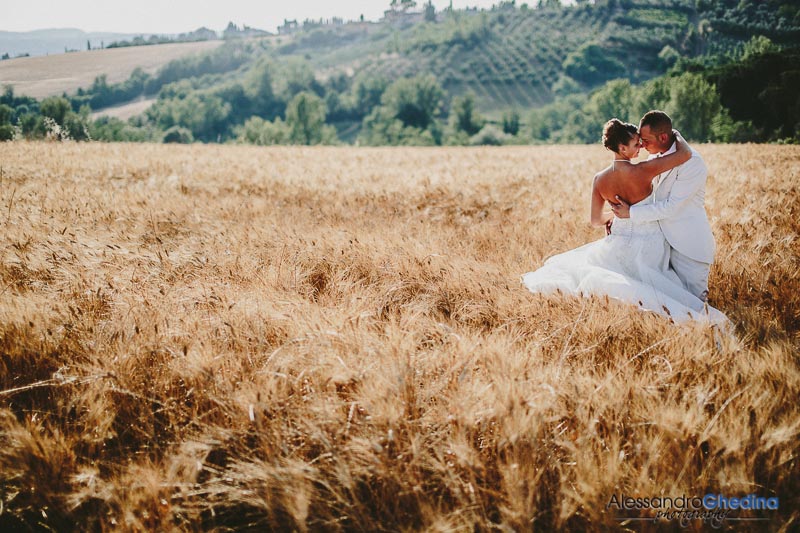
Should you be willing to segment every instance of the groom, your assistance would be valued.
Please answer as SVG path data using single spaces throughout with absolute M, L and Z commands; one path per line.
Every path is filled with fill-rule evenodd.
M 632 207 L 617 195 L 618 204 L 612 204 L 612 209 L 618 218 L 630 218 L 634 221 L 657 221 L 670 247 L 670 266 L 677 274 L 685 288 L 703 301 L 707 300 L 709 271 L 715 249 L 715 243 L 704 206 L 705 185 L 707 176 L 707 168 L 700 154 L 693 149 L 690 161 L 653 178 L 654 199 L 652 203 L 636 205 Z M 640 122 L 639 131 L 642 144 L 652 158 L 674 152 L 676 148 L 671 119 L 665 112 L 655 110 L 647 112 Z

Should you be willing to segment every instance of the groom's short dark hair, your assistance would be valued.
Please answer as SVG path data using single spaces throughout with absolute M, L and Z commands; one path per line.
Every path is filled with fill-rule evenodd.
M 645 126 L 649 126 L 651 131 L 656 134 L 671 133 L 673 128 L 671 119 L 665 112 L 658 110 L 653 110 L 646 113 L 642 118 L 640 122 L 640 129 Z

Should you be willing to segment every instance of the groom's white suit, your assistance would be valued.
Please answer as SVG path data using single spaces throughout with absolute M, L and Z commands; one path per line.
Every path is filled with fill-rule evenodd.
M 705 301 L 708 289 L 708 274 L 714 255 L 715 243 L 704 205 L 705 186 L 707 177 L 707 168 L 700 154 L 693 149 L 691 160 L 654 178 L 653 183 L 654 191 L 653 202 L 630 206 L 630 218 L 635 221 L 658 221 L 665 238 L 670 245 L 670 264 L 687 289 L 701 299 Z M 674 152 L 676 148 L 674 144 L 665 154 Z

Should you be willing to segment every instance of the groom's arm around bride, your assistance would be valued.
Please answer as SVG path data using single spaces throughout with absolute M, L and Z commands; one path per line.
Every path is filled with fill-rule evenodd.
M 714 255 L 715 243 L 705 209 L 704 203 L 707 168 L 700 154 L 692 149 L 692 156 L 686 163 L 656 177 L 653 182 L 654 192 L 654 202 L 630 207 L 622 200 L 612 208 L 619 218 L 630 217 L 632 221 L 658 221 L 663 233 L 670 246 L 670 265 L 688 290 L 704 301 L 708 290 L 708 274 Z M 661 111 L 650 111 L 643 117 L 639 128 L 643 146 L 654 156 L 660 156 L 674 149 L 674 139 L 671 119 Z

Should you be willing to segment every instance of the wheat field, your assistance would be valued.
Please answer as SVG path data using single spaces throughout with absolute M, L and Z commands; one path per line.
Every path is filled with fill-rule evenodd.
M 553 254 L 602 237 L 602 231 L 587 224 L 591 177 L 611 160 L 601 147 L 406 148 L 185 146 L 14 142 L 0 147 L 0 530 L 182 531 L 283 530 L 308 531 L 541 531 L 674 530 L 677 523 L 628 520 L 608 504 L 613 494 L 647 497 L 755 494 L 779 499 L 779 510 L 738 512 L 732 515 L 764 521 L 724 521 L 721 529 L 792 531 L 800 524 L 800 273 L 800 146 L 698 145 L 710 168 L 706 202 L 719 250 L 711 274 L 711 303 L 732 318 L 736 335 L 716 337 L 703 324 L 681 325 L 601 297 L 585 299 L 529 294 L 518 279 Z M 694 519 L 688 531 L 710 527 Z

